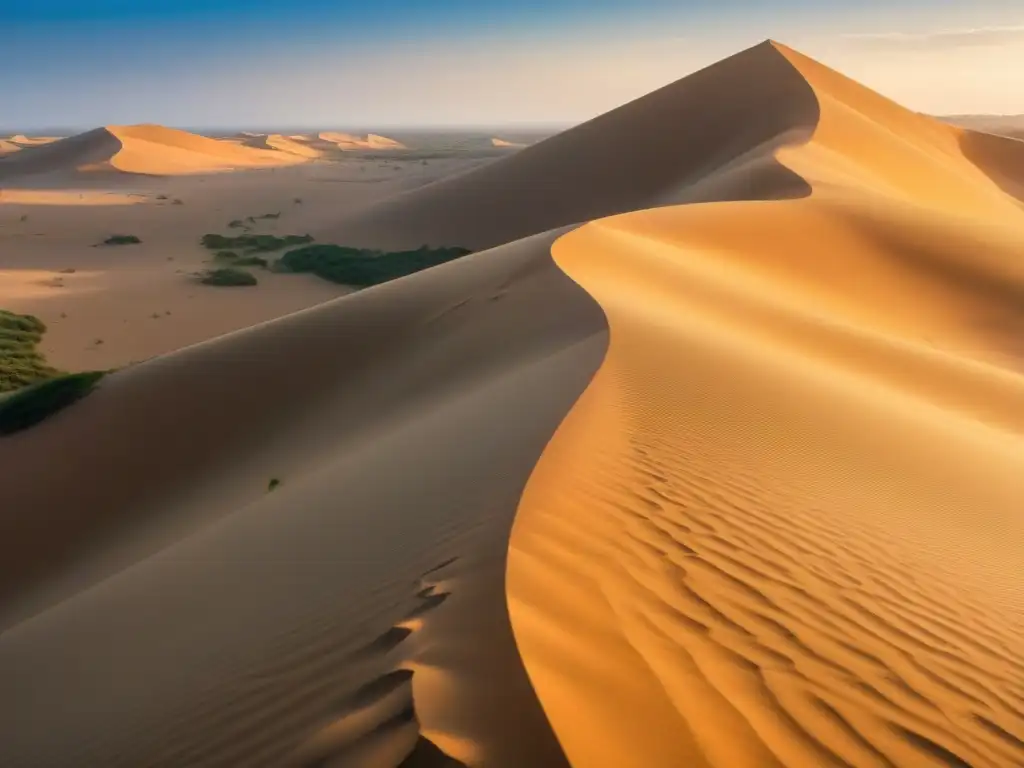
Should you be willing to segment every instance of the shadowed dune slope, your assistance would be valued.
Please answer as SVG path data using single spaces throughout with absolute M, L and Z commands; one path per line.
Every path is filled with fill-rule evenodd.
M 610 327 L 609 351 L 594 379 L 547 447 L 524 491 L 511 539 L 507 581 L 513 630 L 530 679 L 571 765 L 738 767 L 787 766 L 965 766 L 999 768 L 1024 764 L 1024 306 L 1024 212 L 963 149 L 966 133 L 908 111 L 783 46 L 776 46 L 808 82 L 822 108 L 810 142 L 777 150 L 776 158 L 812 185 L 808 199 L 659 208 L 592 222 L 560 238 L 552 249 L 557 264 L 602 305 Z M 1021 159 L 1012 145 L 999 144 L 1005 154 L 993 160 L 1008 177 Z
M 302 158 L 291 154 L 242 146 L 156 125 L 109 126 L 43 145 L 27 148 L 0 164 L 0 179 L 39 174 L 85 172 L 102 170 L 151 175 L 177 175 L 213 172 L 244 168 L 270 167 L 303 162 Z
M 398 764 L 413 751 L 417 765 L 563 765 L 515 652 L 502 594 L 509 525 L 522 487 L 544 444 L 598 366 L 607 342 L 603 317 L 596 305 L 551 263 L 550 234 L 474 256 L 157 359 L 110 376 L 90 397 L 31 430 L 0 441 L 5 480 L 0 487 L 0 561 L 5 631 L 0 638 L 0 765 L 211 766 L 351 765 L 372 768 Z
M 766 43 L 739 54 L 590 121 L 481 168 L 415 190 L 385 202 L 347 221 L 332 222 L 315 233 L 324 241 L 404 247 L 428 243 L 481 248 L 601 216 L 675 202 L 799 196 L 806 193 L 806 184 L 773 161 L 771 148 L 805 139 L 817 121 L 817 102 L 806 82 L 777 50 Z

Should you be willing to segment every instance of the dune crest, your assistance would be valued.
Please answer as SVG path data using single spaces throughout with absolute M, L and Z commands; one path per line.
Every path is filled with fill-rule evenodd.
M 519 148 L 527 146 L 526 144 L 507 141 L 500 138 L 494 137 L 491 141 L 492 146 L 504 148 Z
M 962 149 L 963 132 L 905 109 L 784 46 L 771 45 L 813 89 L 821 114 L 805 142 L 778 147 L 774 157 L 811 185 L 805 199 L 659 208 L 594 221 L 560 238 L 552 249 L 557 264 L 601 305 L 610 324 L 610 348 L 600 370 L 545 450 L 521 499 L 509 550 L 508 597 L 518 648 L 552 726 L 572 765 L 745 767 L 970 765 L 996 768 L 1024 763 L 1024 583 L 1020 566 L 1024 543 L 1024 374 L 1023 210 Z
M 807 183 L 777 162 L 771 151 L 778 146 L 805 140 L 818 118 L 818 104 L 806 80 L 769 45 L 761 45 L 733 56 L 583 124 L 475 170 L 395 197 L 351 218 L 328 222 L 313 233 L 326 241 L 405 247 L 425 242 L 459 242 L 474 248 L 490 247 L 531 234 L 618 213 L 677 202 L 705 202 L 767 196 L 789 197 L 807 194 Z

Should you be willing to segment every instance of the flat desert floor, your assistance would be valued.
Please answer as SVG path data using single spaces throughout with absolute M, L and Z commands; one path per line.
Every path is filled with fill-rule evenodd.
M 0 766 L 194 766 L 598 768 L 1007 768 L 1024 764 L 1024 141 L 967 130 L 908 110 L 787 47 L 769 40 L 586 123 L 474 167 L 393 170 L 302 161 L 227 173 L 145 179 L 146 188 L 5 187 L 3 304 L 56 320 L 44 343 L 54 362 L 70 368 L 149 358 L 109 374 L 83 399 L 0 444 Z M 235 218 L 281 210 L 276 232 L 310 233 L 320 242 L 372 247 L 466 246 L 473 254 L 362 291 L 272 274 L 246 296 L 203 291 L 182 274 L 203 263 L 196 239 Z M 309 139 L 236 136 L 232 147 L 273 163 L 297 140 L 320 152 L 347 138 L 325 133 Z M 90 174 L 127 162 L 103 135 L 87 138 Z M 182 138 L 159 165 L 200 166 L 210 145 Z M 114 227 L 142 237 L 138 246 L 91 248 Z M 128 157 L 139 169 L 157 161 L 139 145 Z

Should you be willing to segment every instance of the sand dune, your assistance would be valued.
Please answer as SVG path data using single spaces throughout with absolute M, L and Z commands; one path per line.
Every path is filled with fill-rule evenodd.
M 520 148 L 527 146 L 525 144 L 507 141 L 496 137 L 491 139 L 491 146 L 505 148 Z
M 811 197 L 797 201 L 677 207 L 627 214 L 586 225 L 554 244 L 555 261 L 606 311 L 612 340 L 601 369 L 543 454 L 524 494 L 512 537 L 508 590 L 517 644 L 552 726 L 572 765 L 825 766 L 1017 765 L 1024 761 L 1024 581 L 1021 577 L 1024 485 L 1024 379 L 1022 369 L 1024 212 L 960 152 L 957 131 L 907 111 L 786 48 L 774 47 L 814 89 L 822 115 L 808 143 L 778 150 L 777 159 L 811 183 Z
M 94 395 L 38 429 L 0 442 L 0 455 L 11 478 L 0 486 L 0 509 L 34 513 L 0 518 L 4 632 L 0 637 L 0 673 L 5 716 L 0 762 L 5 765 L 308 765 L 335 755 L 342 765 L 396 766 L 416 744 L 418 732 L 459 761 L 508 766 L 559 765 L 561 759 L 516 656 L 501 595 L 505 549 L 515 503 L 538 452 L 600 361 L 605 342 L 601 311 L 552 264 L 549 236 L 473 257 L 114 374 Z M 499 437 L 484 450 L 466 435 L 476 429 Z M 52 475 L 52 441 L 57 439 L 66 458 Z M 76 655 L 54 656 L 69 638 L 76 638 Z M 50 477 L 45 484 L 28 478 L 30 470 Z M 281 488 L 267 492 L 270 477 L 281 477 Z M 108 685 L 125 673 L 126 686 Z
M 22 149 L 20 145 L 14 142 L 4 139 L 0 139 L 0 154 L 6 154 L 18 151 Z
M 405 149 L 404 145 L 397 141 L 389 138 L 370 133 L 364 138 L 345 133 L 331 132 L 321 132 L 316 136 L 321 140 L 329 142 L 344 150 L 378 150 Z
M 0 179 L 44 173 L 107 171 L 151 175 L 180 175 L 205 173 L 246 168 L 271 167 L 301 162 L 301 158 L 289 154 L 243 147 L 174 129 L 153 125 L 109 126 L 33 148 L 7 159 L 0 168 Z
M 93 395 L 32 430 L 0 440 L 0 626 L 1 764 L 5 765 L 602 766 L 778 767 L 1024 765 L 1024 345 L 1024 144 L 947 125 L 909 111 L 784 46 L 767 42 L 576 128 L 484 167 L 389 199 L 323 229 L 338 243 L 467 245 L 491 250 L 112 374 Z
M 310 159 L 322 156 L 323 152 L 314 147 L 308 145 L 303 139 L 279 134 L 247 134 L 237 140 L 246 146 L 264 150 L 278 151 Z
M 743 52 L 595 119 L 480 168 L 379 204 L 373 211 L 325 223 L 313 233 L 325 241 L 378 244 L 382 233 L 390 233 L 385 244 L 455 243 L 474 248 L 489 247 L 537 232 L 631 210 L 669 203 L 739 199 L 775 195 L 796 196 L 806 193 L 806 182 L 777 163 L 771 153 L 776 146 L 805 139 L 818 118 L 818 104 L 808 83 L 785 61 L 759 48 Z

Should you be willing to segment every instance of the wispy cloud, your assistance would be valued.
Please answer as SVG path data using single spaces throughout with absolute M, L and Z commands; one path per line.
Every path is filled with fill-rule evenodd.
M 980 46 L 999 46 L 1017 43 L 1024 43 L 1024 25 L 1016 26 L 988 27 L 946 30 L 923 33 L 905 33 L 899 32 L 843 35 L 844 39 L 861 47 L 879 49 L 911 49 L 940 50 L 956 48 Z

